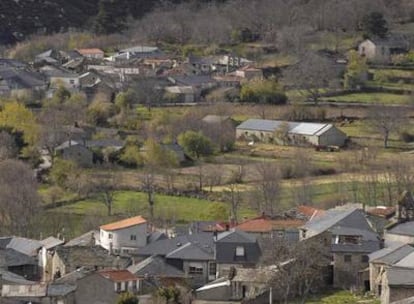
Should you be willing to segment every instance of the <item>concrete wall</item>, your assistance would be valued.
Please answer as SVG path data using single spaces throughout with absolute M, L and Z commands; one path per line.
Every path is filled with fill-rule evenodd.
M 100 234 L 100 238 L 101 246 L 106 249 L 110 251 L 110 245 L 112 242 L 112 249 L 116 251 L 140 248 L 146 246 L 147 242 L 147 223 L 142 224 L 133 226 L 123 229 L 112 231 L 106 231 L 101 228 Z M 131 240 L 131 236 L 135 236 L 137 240 Z M 112 234 L 112 238 L 108 237 Z
M 345 142 L 347 138 L 346 134 L 341 131 L 335 127 L 332 127 L 318 137 L 318 145 L 325 146 L 333 145 L 334 146 L 344 146 Z
M 58 85 L 56 86 L 63 85 L 65 88 L 70 89 L 76 89 L 80 87 L 79 78 L 78 76 L 75 76 L 71 77 L 51 77 L 50 80 L 50 84 L 53 85 Z

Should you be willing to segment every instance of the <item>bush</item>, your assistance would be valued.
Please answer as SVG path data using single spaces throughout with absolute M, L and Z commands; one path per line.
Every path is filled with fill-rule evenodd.
M 278 105 L 286 104 L 287 100 L 287 96 L 281 89 L 277 82 L 273 80 L 266 80 L 264 81 L 254 81 L 244 84 L 241 89 L 240 96 L 241 101 L 244 102 L 262 103 Z
M 400 134 L 400 139 L 406 143 L 409 143 L 414 141 L 414 134 L 412 134 L 407 131 L 402 131 Z

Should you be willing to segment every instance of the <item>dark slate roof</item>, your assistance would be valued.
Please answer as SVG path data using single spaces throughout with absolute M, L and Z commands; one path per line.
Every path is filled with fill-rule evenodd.
M 125 257 L 121 257 L 108 254 L 108 252 L 103 248 L 99 246 L 80 246 L 62 247 L 56 247 L 56 252 L 64 264 L 73 268 L 79 266 L 88 268 L 101 267 L 120 267 L 120 269 L 126 268 L 130 263 L 130 259 Z
M 232 229 L 233 230 L 223 232 L 218 234 L 217 239 L 217 243 L 223 242 L 224 243 L 256 243 L 257 241 L 256 237 L 251 234 L 245 232 L 240 230 Z
M 38 249 L 39 250 L 42 246 L 42 245 L 39 241 L 31 239 L 19 237 L 12 237 L 7 245 L 7 248 L 13 249 L 19 252 L 29 256 L 37 256 Z
M 67 284 L 61 284 L 51 283 L 53 284 L 49 284 L 47 290 L 47 295 L 51 297 L 56 297 L 65 296 L 75 291 L 76 290 L 76 286 L 75 285 Z
M 54 283 L 59 284 L 63 284 L 76 285 L 76 282 L 81 279 L 85 277 L 94 273 L 94 271 L 85 267 L 81 267 L 81 268 L 66 274 L 59 278 L 54 281 Z
M 16 68 L 20 69 L 27 68 L 28 66 L 28 64 L 24 62 L 12 59 L 2 58 L 0 58 L 0 68 L 7 67 L 12 68 Z
M 4 249 L 0 250 L 0 267 L 4 267 L 5 268 L 14 266 L 31 265 L 36 265 L 37 263 L 34 258 L 19 252 L 13 249 L 7 248 L 9 249 Z
M 214 260 L 214 247 L 208 244 L 202 244 L 195 242 L 189 242 L 177 248 L 171 252 L 166 255 L 166 258 L 176 259 L 189 260 Z
M 59 239 L 52 236 L 49 237 L 45 239 L 40 241 L 40 242 L 44 248 L 49 249 L 56 247 L 56 246 L 64 244 L 64 241 Z
M 71 240 L 64 244 L 64 247 L 79 246 L 90 246 L 92 239 L 92 233 L 96 241 L 96 243 L 99 243 L 100 239 L 100 231 L 98 230 L 93 230 L 86 233 Z
M 147 239 L 147 242 L 148 244 L 151 243 L 161 240 L 168 239 L 167 235 L 164 233 L 159 231 L 155 231 L 151 233 L 150 234 Z
M 359 209 L 354 208 L 349 209 L 345 210 L 334 209 L 328 210 L 322 215 L 318 217 L 314 218 L 306 223 L 302 228 L 309 230 L 311 230 L 314 235 L 324 232 L 336 225 L 344 219 Z M 360 225 L 355 225 L 354 228 L 358 227 Z
M 25 285 L 35 284 L 35 282 L 27 280 L 23 277 L 14 273 L 8 271 L 0 268 L 0 273 L 3 285 L 4 284 L 10 284 L 10 283 L 18 285 L 16 284 L 20 284 Z
M 36 87 L 40 87 L 45 85 L 45 82 L 41 75 L 37 73 L 15 68 L 0 68 L 0 79 L 3 79 L 9 83 L 13 83 L 13 87 L 19 86 L 17 88 L 30 89 Z
M 379 240 L 375 241 L 363 241 L 359 244 L 332 244 L 331 248 L 332 252 L 351 252 L 356 253 L 354 252 L 365 253 L 369 253 L 374 252 L 380 249 L 380 244 Z
M 216 82 L 214 79 L 207 75 L 196 75 L 184 76 L 178 75 L 180 76 L 176 76 L 170 77 L 174 80 L 173 82 L 178 84 L 192 86 L 204 84 L 208 83 L 212 83 Z
M 410 221 L 402 223 L 396 225 L 389 230 L 388 229 L 387 234 L 394 234 L 410 236 L 414 236 L 414 221 Z
M 392 267 L 387 270 L 387 274 L 388 284 L 391 286 L 414 286 L 414 271 L 412 268 L 408 268 Z
M 193 243 L 203 247 L 204 246 L 211 248 L 214 248 L 213 235 L 212 233 L 199 233 L 195 234 L 174 237 L 176 238 L 160 240 L 152 243 L 139 250 L 138 255 L 145 256 L 149 256 L 156 255 L 165 256 L 177 249 L 189 243 Z
M 395 246 L 381 249 L 369 255 L 370 262 L 387 264 L 388 265 L 392 265 L 396 263 L 411 253 L 414 252 L 414 248 L 408 245 L 404 244 L 400 244 Z
M 165 259 L 159 256 L 153 256 L 148 258 L 137 264 L 128 267 L 129 271 L 139 277 L 142 276 L 167 277 L 183 277 L 185 276 L 184 272 L 167 263 L 166 263 Z

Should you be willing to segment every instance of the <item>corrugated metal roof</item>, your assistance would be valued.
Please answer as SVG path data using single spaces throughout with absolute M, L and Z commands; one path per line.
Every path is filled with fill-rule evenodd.
M 410 252 L 412 253 L 409 253 L 398 262 L 395 265 L 395 266 L 402 267 L 410 268 L 414 268 L 414 252 Z
M 391 268 L 387 270 L 387 274 L 388 284 L 392 286 L 413 286 L 414 284 L 414 272 L 412 268 L 406 269 L 408 268 L 391 267 L 393 268 Z
M 253 119 L 248 119 L 239 125 L 236 129 L 242 129 L 258 131 L 273 132 L 279 128 L 284 124 L 287 124 L 288 126 L 289 133 L 295 134 L 308 135 L 320 135 L 328 130 L 334 126 L 330 124 L 317 123 L 297 122 L 283 121 L 275 120 Z
M 390 247 L 381 249 L 369 255 L 369 258 L 370 262 L 381 263 L 391 265 L 399 261 L 410 253 L 414 252 L 414 248 L 408 245 L 401 243 Z
M 289 124 L 289 133 L 305 135 L 320 135 L 332 127 L 333 126 L 328 124 L 312 123 L 299 123 L 291 128 L 290 122 Z

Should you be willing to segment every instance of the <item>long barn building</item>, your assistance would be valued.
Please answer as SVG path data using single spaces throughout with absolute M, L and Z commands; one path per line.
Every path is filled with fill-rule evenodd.
M 269 142 L 278 144 L 295 145 L 331 146 L 344 146 L 347 139 L 347 135 L 332 124 L 320 123 L 313 123 L 297 122 L 273 120 L 255 119 L 248 119 L 239 125 L 236 129 L 236 138 L 240 140 L 244 139 L 250 141 L 256 141 Z

